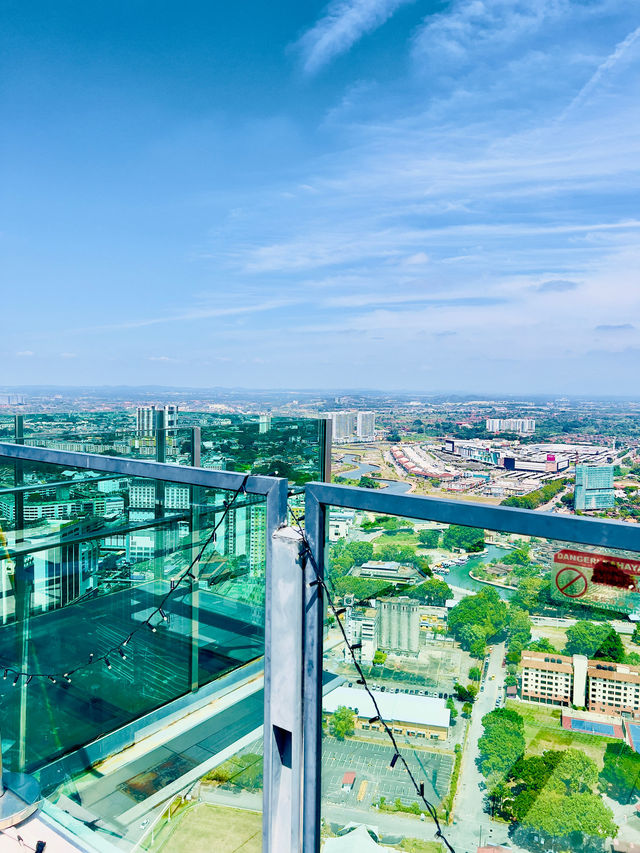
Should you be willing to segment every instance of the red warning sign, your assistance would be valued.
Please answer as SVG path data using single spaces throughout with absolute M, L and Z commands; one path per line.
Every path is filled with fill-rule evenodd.
M 556 596 L 572 599 L 580 599 L 580 603 L 591 604 L 608 609 L 629 612 L 636 610 L 640 604 L 640 561 L 621 556 L 585 551 L 563 549 L 554 555 L 554 561 L 556 565 L 553 590 Z
M 563 595 L 572 598 L 580 598 L 588 591 L 588 581 L 585 575 L 579 569 L 569 568 L 560 568 L 556 575 L 555 582 L 558 591 Z

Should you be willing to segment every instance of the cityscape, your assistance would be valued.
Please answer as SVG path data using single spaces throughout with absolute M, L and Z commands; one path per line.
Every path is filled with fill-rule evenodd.
M 327 614 L 323 641 L 322 850 L 353 849 L 361 826 L 379 849 L 436 850 L 433 825 L 402 767 L 394 765 L 385 725 L 407 752 L 455 850 L 547 850 L 551 846 L 604 850 L 607 837 L 623 852 L 640 840 L 640 576 L 638 552 L 335 507 L 327 515 L 327 574 L 338 610 Z M 251 499 L 225 512 L 224 492 L 135 477 L 23 462 L 16 482 L 16 464 L 5 458 L 0 494 L 3 646 L 22 619 L 34 664 L 51 658 L 42 641 L 65 624 L 81 626 L 98 650 L 119 631 L 133 635 L 156 595 L 180 583 L 210 517 L 218 533 L 198 568 L 198 665 L 189 662 L 194 640 L 182 611 L 194 607 L 194 589 L 162 610 L 172 639 L 144 638 L 144 669 L 129 669 L 123 645 L 120 677 L 134 684 L 146 669 L 159 679 L 157 688 L 147 683 L 133 705 L 115 684 L 101 712 L 80 718 L 69 693 L 57 699 L 60 730 L 54 741 L 20 734 L 20 701 L 6 704 L 2 731 L 16 731 L 16 745 L 4 751 L 4 766 L 36 768 L 53 806 L 78 820 L 80 814 L 122 839 L 114 849 L 167 850 L 222 819 L 236 841 L 258 851 L 263 767 L 260 672 L 264 626 L 267 519 L 265 502 Z M 7 389 L 0 414 L 1 441 L 39 451 L 168 462 L 173 465 L 289 477 L 291 520 L 303 510 L 300 487 L 315 479 L 377 492 L 636 524 L 640 505 L 640 437 L 632 401 L 406 399 L 382 395 L 265 395 L 259 404 L 247 393 L 203 400 L 169 394 L 123 401 L 105 395 L 99 406 L 68 411 L 67 393 L 34 397 Z M 183 716 L 176 734 L 161 715 L 148 744 L 143 737 L 133 754 L 108 753 L 59 780 L 52 768 L 81 743 L 104 739 L 182 694 L 191 680 L 197 689 L 216 687 L 212 697 Z M 169 750 L 188 735 L 201 753 L 180 751 L 144 782 L 163 742 Z M 107 682 L 74 678 L 72 690 L 87 689 L 102 703 Z M 110 613 L 111 634 L 103 636 L 91 607 Z M 18 571 L 30 578 L 26 593 L 19 590 Z M 195 802 L 178 821 L 179 803 Z M 230 711 L 238 718 L 232 730 L 225 722 Z M 32 728 L 45 720 L 30 711 Z M 53 700 L 44 690 L 42 710 Z
M 246 0 L 240 3 L 10 0 L 0 5 L 0 295 L 0 853 L 640 853 L 640 3 L 627 0 Z

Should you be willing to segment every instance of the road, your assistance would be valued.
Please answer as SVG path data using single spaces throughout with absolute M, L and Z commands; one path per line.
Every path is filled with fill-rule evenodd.
M 473 708 L 470 727 L 463 756 L 458 794 L 454 806 L 454 823 L 449 829 L 449 834 L 457 853 L 471 852 L 484 844 L 504 844 L 513 847 L 512 842 L 508 839 L 507 828 L 504 824 L 493 821 L 484 811 L 484 790 L 482 786 L 485 780 L 475 764 L 479 754 L 478 741 L 483 734 L 482 717 L 496 707 L 496 698 L 503 695 L 505 672 L 501 665 L 505 652 L 504 644 L 495 645 L 489 656 L 489 664 L 487 674 L 483 680 L 484 690 L 479 693 Z

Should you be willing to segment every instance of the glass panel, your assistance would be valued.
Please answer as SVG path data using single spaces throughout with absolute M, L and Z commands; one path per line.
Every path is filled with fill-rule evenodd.
M 424 785 L 425 796 L 436 807 L 445 835 L 457 851 L 500 844 L 530 850 L 606 850 L 608 837 L 640 844 L 640 825 L 635 808 L 640 796 L 640 554 L 473 528 L 337 509 L 329 511 L 328 575 L 341 620 L 370 688 L 416 779 Z M 339 628 L 329 608 L 325 636 L 324 668 L 339 679 L 325 680 L 323 758 L 323 814 L 326 837 L 343 834 L 348 823 L 367 824 L 382 844 L 434 842 L 434 826 L 400 761 L 390 767 L 395 752 L 358 677 Z
M 325 447 L 326 421 L 322 419 L 298 418 L 264 415 L 216 415 L 198 412 L 181 412 L 167 414 L 168 419 L 177 418 L 176 424 L 171 423 L 164 430 L 164 442 L 159 442 L 151 410 L 145 408 L 146 416 L 124 411 L 96 413 L 55 413 L 44 415 L 29 415 L 24 417 L 24 441 L 26 445 L 73 452 L 84 452 L 135 458 L 163 458 L 165 462 L 186 465 L 193 464 L 192 427 L 201 426 L 201 463 L 203 467 L 221 470 L 245 471 L 287 477 L 293 485 L 301 485 L 312 480 L 325 480 Z M 10 442 L 16 441 L 12 418 L 4 431 L 0 433 L 0 440 Z
M 91 844 L 114 832 L 126 849 L 163 823 L 154 809 L 174 794 L 187 791 L 209 773 L 207 801 L 235 804 L 235 792 L 249 785 L 252 811 L 260 812 L 262 777 L 258 769 L 264 706 L 260 678 L 264 648 L 264 588 L 267 503 L 260 497 L 240 494 L 227 514 L 223 502 L 234 497 L 223 490 L 197 488 L 148 478 L 123 477 L 5 459 L 0 468 L 0 721 L 5 768 L 38 774 L 48 799 L 48 809 L 77 832 L 96 820 Z M 230 777 L 231 790 L 219 793 L 215 769 L 237 755 L 244 772 L 237 783 Z M 204 805 L 198 821 L 218 820 L 227 813 Z M 229 846 L 246 831 L 244 823 L 230 839 Z M 262 820 L 257 812 L 247 823 L 251 829 Z M 215 540 L 208 539 L 217 524 Z

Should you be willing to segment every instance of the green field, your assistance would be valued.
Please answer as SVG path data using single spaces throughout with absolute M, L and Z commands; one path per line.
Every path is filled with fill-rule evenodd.
M 213 850 L 225 853 L 259 853 L 262 849 L 262 817 L 260 813 L 229 808 L 201 803 L 177 816 L 160 834 L 152 849 L 153 853 L 209 853 Z
M 517 712 L 523 717 L 525 729 L 524 733 L 526 745 L 527 754 L 540 754 L 547 750 L 564 750 L 570 748 L 577 748 L 593 759 L 601 770 L 603 763 L 603 755 L 608 744 L 619 742 L 612 738 L 569 731 L 561 728 L 561 709 L 545 706 L 537 707 L 511 700 L 506 703 L 508 708 Z

